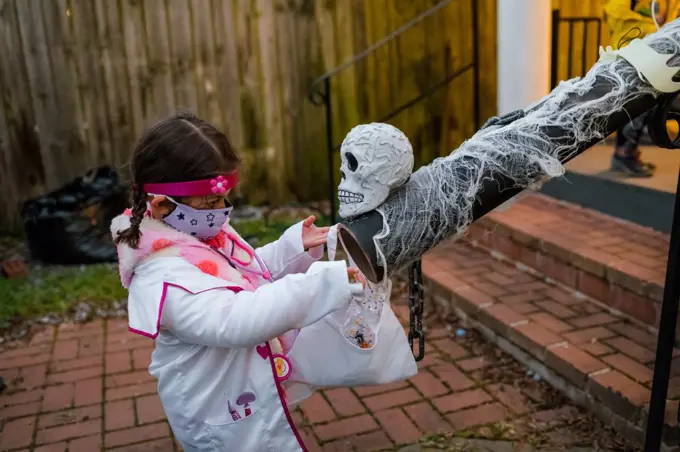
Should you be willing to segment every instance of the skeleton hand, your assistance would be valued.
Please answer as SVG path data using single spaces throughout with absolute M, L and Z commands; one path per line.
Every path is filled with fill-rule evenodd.
M 494 126 L 503 126 L 508 125 L 517 120 L 522 118 L 526 115 L 525 111 L 520 109 L 506 114 L 501 116 L 496 116 L 489 118 L 485 124 L 480 128 L 483 129 Z

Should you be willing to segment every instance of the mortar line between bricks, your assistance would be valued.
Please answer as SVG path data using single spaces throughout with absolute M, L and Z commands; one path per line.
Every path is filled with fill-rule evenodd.
M 537 270 L 518 261 L 512 259 L 498 251 L 486 247 L 477 240 L 465 240 L 468 244 L 491 255 L 496 260 L 514 267 L 521 271 L 527 273 L 550 286 L 556 287 L 564 290 L 573 295 L 579 294 L 578 298 L 591 303 L 619 319 L 631 322 L 633 325 L 651 334 L 656 335 L 659 331 L 652 326 L 645 323 L 614 308 L 610 305 L 604 303 L 558 281 L 550 279 L 550 284 L 548 278 Z M 610 285 L 610 281 L 606 280 Z
M 558 348 L 568 348 L 570 344 L 569 343 L 568 341 L 561 341 L 563 342 L 558 342 L 547 346 L 546 349 L 549 350 L 555 349 Z
M 172 440 L 172 446 L 173 452 L 179 452 L 179 449 L 178 442 L 175 436 L 174 437 L 174 433 L 168 422 L 168 428 L 170 432 L 171 442 Z
M 101 380 L 102 389 L 101 402 L 101 419 L 100 423 L 101 427 L 100 440 L 100 452 L 105 452 L 106 423 L 106 383 L 108 376 L 106 372 L 106 358 L 108 350 L 108 330 L 109 324 L 108 320 L 102 320 L 103 326 L 103 344 L 102 351 L 103 349 L 102 370 L 103 377 Z
M 405 404 L 397 408 L 406 418 L 411 425 L 413 427 L 422 434 L 421 430 L 415 422 L 408 414 L 405 410 Z M 389 433 L 383 425 L 378 421 L 378 425 L 382 427 L 386 435 L 391 439 L 393 443 L 397 445 L 397 447 L 404 445 L 402 444 L 398 444 L 394 439 L 390 437 Z M 381 411 L 386 411 L 392 408 L 388 408 Z
M 336 418 L 337 419 L 342 419 L 342 415 L 341 417 L 331 402 L 327 397 L 325 393 L 325 390 L 320 390 L 319 392 L 319 396 L 328 404 Z
M 36 447 L 37 436 L 38 430 L 38 421 L 41 413 L 45 395 L 46 381 L 41 386 L 41 392 L 39 401 L 38 412 L 35 417 L 31 442 L 30 449 L 31 450 Z M 60 324 L 54 326 L 54 330 L 52 334 L 52 339 L 50 342 L 49 352 L 50 358 L 46 366 L 45 373 L 46 371 L 46 379 L 49 374 L 51 366 L 54 359 L 54 350 L 56 346 L 58 339 L 59 328 Z
M 592 372 L 586 375 L 590 378 L 604 374 L 609 373 L 612 369 L 608 367 L 605 367 L 605 368 L 595 371 Z

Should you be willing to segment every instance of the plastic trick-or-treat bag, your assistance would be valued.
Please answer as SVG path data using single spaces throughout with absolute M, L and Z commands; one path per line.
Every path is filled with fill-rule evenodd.
M 335 311 L 313 324 L 300 330 L 298 337 L 288 355 L 292 369 L 291 380 L 316 386 L 351 386 L 384 384 L 407 379 L 417 373 L 417 366 L 403 328 L 390 306 L 391 281 L 387 280 L 378 284 L 367 283 L 366 289 L 362 297 L 353 298 L 348 308 Z M 337 231 L 334 226 L 329 233 L 328 246 L 329 259 L 334 261 L 337 244 Z

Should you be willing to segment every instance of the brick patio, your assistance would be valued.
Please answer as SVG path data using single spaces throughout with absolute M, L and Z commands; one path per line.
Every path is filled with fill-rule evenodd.
M 4 451 L 69 452 L 102 450 L 135 451 L 166 451 L 179 450 L 172 437 L 156 393 L 156 385 L 147 372 L 152 341 L 127 333 L 124 319 L 116 319 L 85 324 L 51 327 L 33 336 L 28 344 L 14 344 L 0 353 L 0 372 L 10 385 L 0 397 L 0 450 Z M 355 445 L 359 451 L 395 450 L 400 445 L 414 444 L 427 434 L 458 431 L 490 423 L 515 419 L 522 423 L 556 422 L 563 414 L 576 410 L 562 403 L 548 407 L 537 396 L 536 383 L 527 378 L 530 386 L 524 389 L 504 384 L 480 373 L 495 360 L 494 348 L 472 341 L 471 331 L 467 338 L 454 338 L 444 327 L 429 331 L 426 359 L 420 363 L 420 373 L 408 382 L 375 387 L 329 389 L 317 393 L 293 414 L 310 451 L 351 451 Z M 396 306 L 401 317 L 405 312 L 405 306 Z

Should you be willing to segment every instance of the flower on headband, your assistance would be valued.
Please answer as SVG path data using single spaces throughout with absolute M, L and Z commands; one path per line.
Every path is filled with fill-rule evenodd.
M 223 176 L 219 176 L 215 179 L 212 179 L 210 182 L 212 189 L 211 189 L 213 193 L 224 193 L 226 190 L 226 183 L 225 185 Z

